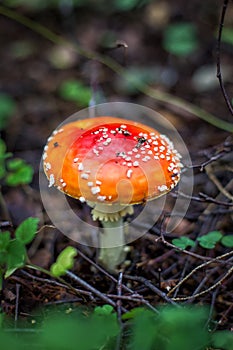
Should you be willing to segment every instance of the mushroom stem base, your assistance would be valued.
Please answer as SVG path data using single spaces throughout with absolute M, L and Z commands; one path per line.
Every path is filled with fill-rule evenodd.
M 112 272 L 116 272 L 118 265 L 123 262 L 126 256 L 124 229 L 123 219 L 119 217 L 118 221 L 110 222 L 101 221 L 103 228 L 99 238 L 100 244 L 100 252 L 98 260 L 101 265 L 105 267 L 108 271 Z

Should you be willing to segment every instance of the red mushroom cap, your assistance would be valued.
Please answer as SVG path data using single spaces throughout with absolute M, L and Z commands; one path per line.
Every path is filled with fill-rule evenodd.
M 173 189 L 180 179 L 180 156 L 169 139 L 155 130 L 142 124 L 117 118 L 107 117 L 99 117 L 66 124 L 60 129 L 55 131 L 45 147 L 44 157 L 44 169 L 49 181 L 49 186 L 56 186 L 59 190 L 72 197 L 85 201 L 108 204 L 118 203 L 123 204 L 133 204 L 142 202 L 149 199 L 157 198 Z

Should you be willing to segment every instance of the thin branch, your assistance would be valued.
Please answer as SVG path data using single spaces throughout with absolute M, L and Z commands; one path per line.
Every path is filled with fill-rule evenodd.
M 68 276 L 73 280 L 83 287 L 91 292 L 95 295 L 99 297 L 101 299 L 106 303 L 111 305 L 114 307 L 116 307 L 116 303 L 111 299 L 104 294 L 102 293 L 98 290 L 82 279 L 73 273 L 69 271 L 66 271 L 66 275 Z
M 184 170 L 185 172 L 185 168 L 189 169 L 200 168 L 200 171 L 203 171 L 205 167 L 211 163 L 216 161 L 224 156 L 229 153 L 233 151 L 233 141 L 232 136 L 228 136 L 223 143 L 220 144 L 216 146 L 215 150 L 215 154 L 210 155 L 206 154 L 206 150 L 204 155 L 210 158 L 200 164 L 189 165 L 185 165 Z
M 173 301 L 173 300 L 168 297 L 166 293 L 161 291 L 160 289 L 153 285 L 150 281 L 143 277 L 139 276 L 124 275 L 124 277 L 131 280 L 140 282 L 143 284 L 159 296 L 163 299 L 170 304 L 171 304 L 178 307 L 180 306 Z
M 227 198 L 232 202 L 233 202 L 233 195 L 231 195 L 221 183 L 218 179 L 214 173 L 213 169 L 211 165 L 209 165 L 205 167 L 206 174 L 207 174 L 209 178 L 215 185 L 219 191 L 220 192 Z
M 204 193 L 200 192 L 199 193 L 199 197 L 197 196 L 191 196 L 184 193 L 180 191 L 179 192 L 171 193 L 169 194 L 173 197 L 177 198 L 178 194 L 181 197 L 190 199 L 190 200 L 204 203 L 208 202 L 227 207 L 233 207 L 233 203 L 223 202 L 225 201 L 219 201 L 211 197 Z
M 117 284 L 118 282 L 118 280 L 112 275 L 99 265 L 94 262 L 94 261 L 89 258 L 82 252 L 77 248 L 76 248 L 78 255 L 79 255 L 84 259 L 96 269 L 102 273 L 111 280 L 115 283 Z M 141 297 L 137 293 L 128 287 L 124 284 L 122 282 L 122 289 L 123 289 L 128 292 L 132 294 L 136 297 Z
M 18 320 L 19 312 L 19 299 L 20 289 L 21 285 L 17 283 L 16 284 L 16 294 L 15 309 L 15 313 L 14 317 L 15 325 L 15 327 Z
M 217 287 L 221 285 L 226 278 L 232 273 L 233 273 L 233 265 L 232 268 L 229 269 L 226 274 L 213 285 L 207 289 L 199 293 L 195 294 L 191 296 L 185 297 L 172 298 L 172 300 L 177 301 L 183 301 L 188 300 L 194 298 L 196 298 L 205 294 L 213 290 Z
M 199 265 L 195 268 L 187 275 L 174 287 L 169 291 L 168 296 L 170 295 L 188 279 L 197 271 L 204 267 L 205 267 L 212 263 L 217 262 L 221 259 L 225 259 L 223 258 L 228 257 L 232 255 L 233 255 L 233 251 L 229 252 L 217 257 L 218 258 L 214 258 L 209 261 L 206 262 L 200 265 Z M 190 297 L 188 298 L 194 297 L 194 295 L 193 295 Z M 226 263 L 226 261 L 223 262 Z
M 120 272 L 118 277 L 117 288 L 117 295 L 119 298 L 116 303 L 117 305 L 117 310 L 118 322 L 120 327 L 120 331 L 117 337 L 116 343 L 115 350 L 120 350 L 121 346 L 121 342 L 123 333 L 122 313 L 122 298 L 121 300 L 122 292 L 122 286 L 123 272 Z
M 121 271 L 119 274 L 117 286 L 117 295 L 120 296 L 122 295 L 122 284 L 123 274 Z M 117 309 L 118 321 L 121 322 L 122 308 L 121 310 L 122 304 L 121 299 L 118 299 L 117 302 Z
M 221 90 L 228 108 L 231 114 L 233 115 L 233 109 L 228 95 L 225 88 L 222 76 L 221 69 L 221 54 L 220 56 L 221 50 L 221 44 L 222 32 L 224 24 L 226 12 L 229 0 L 224 0 L 222 8 L 222 10 L 219 27 L 217 43 L 216 51 L 217 61 L 217 78 L 218 78 Z
M 70 285 L 61 283 L 62 282 L 58 282 L 55 280 L 43 278 L 33 275 L 23 270 L 21 270 L 21 273 L 26 276 L 36 281 L 44 283 L 50 285 L 52 285 L 66 289 L 71 289 Z M 76 293 L 85 295 L 86 296 L 90 297 L 91 300 L 93 300 L 93 296 L 91 292 L 90 292 L 75 288 Z M 10 277 L 13 278 L 14 278 L 14 276 Z

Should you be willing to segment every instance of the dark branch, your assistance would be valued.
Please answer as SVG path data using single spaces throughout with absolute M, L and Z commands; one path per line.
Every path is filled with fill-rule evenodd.
M 217 43 L 216 51 L 217 61 L 217 77 L 219 81 L 220 87 L 222 91 L 225 101 L 230 112 L 233 116 L 233 109 L 228 95 L 224 86 L 224 84 L 221 71 L 221 59 L 220 55 L 221 51 L 221 44 L 222 32 L 224 24 L 225 16 L 229 0 L 224 0 L 222 10 L 219 27 Z

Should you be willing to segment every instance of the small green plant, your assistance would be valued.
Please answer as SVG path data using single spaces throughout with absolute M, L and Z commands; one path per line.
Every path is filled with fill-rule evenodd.
M 198 240 L 197 241 L 201 247 L 207 249 L 211 249 L 215 248 L 217 243 L 221 243 L 222 245 L 226 247 L 231 248 L 233 247 L 233 235 L 229 235 L 223 236 L 223 234 L 219 231 L 213 231 L 196 239 Z M 185 249 L 189 247 L 194 247 L 196 243 L 195 242 L 195 241 L 187 237 L 183 236 L 179 238 L 177 238 L 172 240 L 172 243 L 177 247 L 183 249 Z
M 15 186 L 28 184 L 32 181 L 33 173 L 33 168 L 22 159 L 18 158 L 11 158 L 12 154 L 8 152 L 7 152 L 5 143 L 1 138 L 0 141 L 0 184 L 5 184 L 9 186 Z
M 206 249 L 211 249 L 215 248 L 216 244 L 221 240 L 222 236 L 221 232 L 217 231 L 212 231 L 207 234 L 197 238 L 198 242 L 199 242 L 200 246 Z
M 163 45 L 164 49 L 170 53 L 180 57 L 185 57 L 190 55 L 197 50 L 199 45 L 196 32 L 196 28 L 194 24 L 185 22 L 175 23 L 169 24 L 165 31 L 164 30 Z
M 177 238 L 172 240 L 172 243 L 176 246 L 182 249 L 186 249 L 188 247 L 193 247 L 195 246 L 195 242 L 191 239 L 187 237 L 183 236 L 179 238 Z
M 91 89 L 83 84 L 83 83 L 77 80 L 73 79 L 69 80 L 67 80 L 62 83 L 60 87 L 59 92 L 60 95 L 64 100 L 76 102 L 79 106 L 85 107 L 88 106 L 91 99 L 92 94 L 91 93 Z
M 16 104 L 14 100 L 10 95 L 3 93 L 1 93 L 0 96 L 0 130 L 1 130 L 5 129 L 9 121 L 16 109 Z
M 16 230 L 13 239 L 9 231 L 0 232 L 0 290 L 2 287 L 2 283 L 4 278 L 8 278 L 15 270 L 25 265 L 27 260 L 27 256 L 26 245 L 32 241 L 36 233 L 38 225 L 39 219 L 30 217 L 21 223 Z

